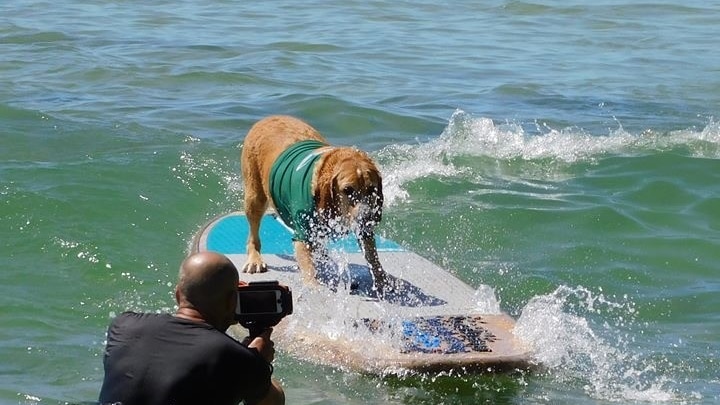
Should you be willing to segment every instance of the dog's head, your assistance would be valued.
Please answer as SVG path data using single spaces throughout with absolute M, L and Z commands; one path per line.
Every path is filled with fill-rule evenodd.
M 371 236 L 375 227 L 381 222 L 383 201 L 382 180 L 379 170 L 367 154 L 359 150 L 349 149 L 336 154 L 332 164 L 325 166 L 329 169 L 330 179 L 325 185 L 326 189 L 325 199 L 321 198 L 320 208 L 328 210 L 341 226 L 348 228 L 355 228 L 362 238 Z

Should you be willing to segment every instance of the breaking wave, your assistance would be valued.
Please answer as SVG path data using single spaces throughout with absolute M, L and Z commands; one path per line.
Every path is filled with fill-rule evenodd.
M 519 123 L 497 123 L 488 118 L 474 116 L 461 110 L 457 110 L 440 136 L 425 143 L 407 144 L 391 144 L 376 153 L 384 176 L 384 189 L 387 204 L 405 200 L 408 196 L 405 185 L 415 180 L 428 177 L 474 179 L 479 182 L 490 176 L 509 174 L 518 179 L 529 179 L 554 180 L 567 178 L 569 168 L 577 164 L 592 164 L 605 157 L 614 156 L 640 156 L 676 150 L 687 155 L 700 158 L 720 159 L 720 123 L 711 118 L 705 127 L 699 130 L 694 128 L 663 133 L 648 130 L 641 133 L 628 133 L 619 122 L 617 128 L 604 135 L 592 134 L 578 128 L 554 129 L 542 124 L 536 124 L 537 134 L 529 134 Z

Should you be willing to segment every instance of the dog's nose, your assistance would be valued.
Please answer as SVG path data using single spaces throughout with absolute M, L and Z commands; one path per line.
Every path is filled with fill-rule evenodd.
M 368 228 L 373 229 L 377 224 L 377 210 L 374 205 L 366 202 L 360 202 L 356 207 L 356 219 L 361 228 Z

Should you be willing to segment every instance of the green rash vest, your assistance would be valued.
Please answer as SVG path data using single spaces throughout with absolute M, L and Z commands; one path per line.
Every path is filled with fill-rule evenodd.
M 306 242 L 308 238 L 308 231 L 315 208 L 315 202 L 312 193 L 312 179 L 315 165 L 322 154 L 318 149 L 328 144 L 314 140 L 298 141 L 284 151 L 276 160 L 270 170 L 270 193 L 276 209 L 283 222 L 293 230 L 293 240 Z

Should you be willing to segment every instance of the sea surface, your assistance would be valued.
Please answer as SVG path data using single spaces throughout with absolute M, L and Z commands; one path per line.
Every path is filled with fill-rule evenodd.
M 275 369 L 291 404 L 720 404 L 720 1 L 656 1 L 500 1 L 275 1 L 3 0 L 0 5 L 0 404 L 90 404 L 96 401 L 103 375 L 102 359 L 107 323 L 125 309 L 165 313 L 174 309 L 173 289 L 179 264 L 197 230 L 213 217 L 243 207 L 239 155 L 243 135 L 256 120 L 271 114 L 292 114 L 310 122 L 334 144 L 355 145 L 370 152 L 384 173 L 385 215 L 379 233 L 430 259 L 498 302 L 501 309 L 518 319 L 516 332 L 533 351 L 538 370 L 500 374 L 367 375 L 293 358 L 279 347 Z

